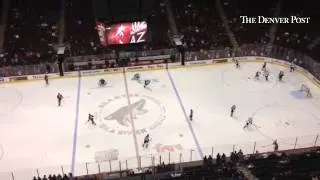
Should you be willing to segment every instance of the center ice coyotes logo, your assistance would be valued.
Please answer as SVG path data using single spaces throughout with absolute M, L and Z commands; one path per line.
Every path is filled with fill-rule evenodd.
M 134 115 L 140 115 L 144 114 L 148 112 L 146 109 L 143 109 L 145 105 L 146 101 L 145 99 L 140 99 L 140 100 L 130 105 L 123 107 L 122 107 L 115 112 L 108 116 L 103 119 L 108 120 L 117 120 L 118 123 L 124 126 L 129 126 L 130 121 L 129 117 L 130 113 L 131 110 L 133 115 L 135 117 Z
M 126 95 L 116 96 L 107 100 L 99 105 L 100 111 L 99 116 L 98 127 L 107 132 L 122 135 L 132 135 L 131 119 L 131 115 L 135 125 L 135 133 L 140 134 L 145 133 L 157 127 L 162 124 L 166 117 L 166 110 L 164 105 L 157 100 L 152 97 L 136 94 L 130 94 L 129 97 L 132 103 L 128 106 Z M 123 104 L 127 104 L 124 107 Z

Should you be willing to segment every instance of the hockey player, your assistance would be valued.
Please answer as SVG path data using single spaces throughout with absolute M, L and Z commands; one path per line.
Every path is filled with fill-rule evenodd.
M 295 66 L 293 62 L 293 60 L 290 65 L 290 72 L 294 72 L 295 68 Z
M 44 77 L 44 78 L 46 85 L 50 85 L 49 84 L 48 78 L 47 73 Z
M 94 116 L 93 115 L 89 113 L 87 122 L 91 122 L 92 125 L 96 125 L 95 121 L 94 120 Z
M 235 104 L 234 106 L 233 104 L 231 108 L 231 112 L 230 116 L 233 117 L 234 112 L 236 108 Z
M 254 76 L 255 79 L 259 80 L 259 79 L 261 72 L 259 71 L 258 70 L 255 74 L 255 78 Z
M 61 102 L 63 98 L 62 94 L 58 93 L 57 97 L 58 101 L 58 106 L 61 106 Z
M 106 84 L 106 82 L 103 78 L 99 80 L 99 85 L 100 87 L 104 87 Z
M 284 77 L 284 72 L 282 71 L 280 71 L 278 77 L 279 81 L 282 81 L 283 75 Z
M 131 79 L 134 80 L 140 80 L 140 75 L 141 74 L 137 73 L 133 75 L 135 76 Z
M 147 134 L 144 139 L 144 142 L 142 146 L 144 148 L 148 148 L 150 141 L 151 140 L 149 134 Z
M 149 85 L 151 81 L 149 80 L 145 80 L 144 83 L 144 88 L 145 88 Z
M 235 60 L 236 68 L 240 68 L 239 61 L 237 59 Z
M 245 129 L 249 127 L 249 126 L 253 124 L 253 120 L 252 117 L 249 117 L 246 123 L 243 128 Z
M 279 144 L 278 146 L 277 140 L 274 140 L 272 144 L 274 145 L 274 151 L 278 151 Z
M 264 74 L 266 81 L 269 81 L 268 76 L 269 78 L 269 72 L 270 71 L 266 70 L 265 69 Z
M 262 67 L 262 70 L 266 70 L 266 67 L 267 63 L 265 61 Z
M 193 109 L 190 109 L 189 120 L 192 121 L 193 119 Z

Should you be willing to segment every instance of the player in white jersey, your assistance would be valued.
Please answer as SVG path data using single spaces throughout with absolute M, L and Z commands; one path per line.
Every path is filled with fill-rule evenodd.
M 259 78 L 261 73 L 262 72 L 258 71 L 255 73 L 255 77 L 253 77 L 257 80 L 259 80 Z
M 249 126 L 253 124 L 253 118 L 251 117 L 249 117 L 246 123 L 243 128 L 245 129 L 249 127 Z
M 266 81 L 269 81 L 269 71 L 265 69 L 264 72 L 264 74 Z
M 290 65 L 290 72 L 294 72 L 295 68 L 295 66 L 293 62 L 293 60 Z

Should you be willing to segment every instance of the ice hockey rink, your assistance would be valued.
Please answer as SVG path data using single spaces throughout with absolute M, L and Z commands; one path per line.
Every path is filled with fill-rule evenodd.
M 293 148 L 296 143 L 296 148 L 309 146 L 313 146 L 320 131 L 320 88 L 299 72 L 290 73 L 288 68 L 273 64 L 266 65 L 271 74 L 268 82 L 261 76 L 259 81 L 253 78 L 256 71 L 261 69 L 262 63 L 249 62 L 241 64 L 241 69 L 236 69 L 234 64 L 222 64 L 207 66 L 147 71 L 139 72 L 142 80 L 151 80 L 151 84 L 146 88 L 139 82 L 131 79 L 136 72 L 103 75 L 77 78 L 69 78 L 50 80 L 50 85 L 46 87 L 44 81 L 33 81 L 20 83 L 0 84 L 0 180 L 11 176 L 10 172 L 14 172 L 16 179 L 22 179 L 27 175 L 37 175 L 36 168 L 40 175 L 61 172 L 61 168 L 66 173 L 72 171 L 76 174 L 94 173 L 98 171 L 98 167 L 95 162 L 103 161 L 107 158 L 117 158 L 121 161 L 113 161 L 101 164 L 100 171 L 107 171 L 130 167 L 136 167 L 140 160 L 143 167 L 151 164 L 151 155 L 164 154 L 162 161 L 168 161 L 167 152 L 171 151 L 170 160 L 174 162 L 200 158 L 204 156 L 221 152 L 230 153 L 233 149 L 237 150 L 241 149 L 246 153 L 253 153 L 253 149 L 260 152 L 273 150 L 272 141 L 277 138 L 280 150 Z M 306 98 L 298 92 L 302 83 L 310 87 L 313 98 Z M 151 142 L 148 149 L 142 148 L 143 140 L 146 134 L 150 134 Z M 58 108 L 56 96 L 59 91 L 64 97 L 61 107 Z M 253 118 L 254 125 L 246 129 L 242 128 L 249 117 Z M 89 112 L 95 116 L 96 126 L 87 122 Z M 108 83 L 106 87 L 98 87 L 99 78 L 104 78 Z M 230 109 L 233 104 L 237 106 L 234 117 L 230 117 Z M 282 82 L 278 82 L 278 74 L 281 69 L 285 74 Z M 189 112 L 192 108 L 194 112 L 193 120 L 189 122 Z M 112 157 L 104 157 L 106 152 L 110 153 Z M 159 156 L 155 156 L 155 161 L 159 161 Z

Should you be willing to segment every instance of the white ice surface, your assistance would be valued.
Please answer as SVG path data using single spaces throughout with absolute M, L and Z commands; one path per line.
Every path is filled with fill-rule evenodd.
M 168 150 L 171 150 L 170 161 L 185 161 L 190 160 L 190 153 L 196 159 L 200 158 L 195 139 L 199 142 L 201 151 L 205 154 L 224 152 L 228 153 L 234 149 L 242 149 L 246 153 L 252 153 L 256 141 L 255 151 L 268 151 L 272 149 L 271 143 L 273 139 L 278 139 L 280 149 L 288 149 L 293 147 L 298 136 L 297 147 L 314 146 L 316 136 L 320 131 L 320 89 L 299 73 L 291 73 L 282 66 L 267 64 L 270 71 L 270 81 L 266 82 L 262 76 L 260 80 L 253 80 L 254 73 L 261 68 L 261 63 L 242 63 L 240 70 L 235 68 L 233 64 L 227 64 L 203 67 L 175 69 L 170 71 L 187 116 L 191 108 L 194 110 L 194 119 L 191 123 L 194 135 L 191 132 L 187 121 L 166 70 L 140 72 L 142 80 L 151 79 L 149 88 L 143 88 L 143 84 L 131 80 L 134 73 L 126 73 L 130 104 L 145 101 L 141 111 L 133 111 L 136 136 L 132 136 L 131 117 L 129 112 L 124 118 L 129 118 L 127 126 L 119 124 L 116 120 L 105 120 L 107 116 L 128 105 L 127 93 L 123 74 L 116 74 L 81 78 L 80 98 L 75 166 L 76 174 L 86 174 L 86 161 L 90 173 L 98 172 L 98 168 L 95 163 L 95 153 L 100 151 L 117 150 L 120 161 L 111 162 L 112 170 L 137 166 L 136 149 L 141 157 L 142 166 L 151 165 L 151 154 L 162 154 L 161 159 L 168 162 Z M 0 172 L 8 172 L 13 171 L 17 180 L 22 179 L 26 175 L 36 175 L 35 168 L 39 168 L 40 175 L 61 172 L 61 165 L 66 173 L 70 171 L 73 149 L 73 135 L 75 127 L 78 78 L 66 78 L 68 79 L 52 80 L 47 88 L 42 81 L 10 84 L 1 84 L 0 92 Z M 313 95 L 313 99 L 297 99 L 292 96 L 291 92 L 299 89 L 302 83 L 308 84 Z M 258 126 L 244 131 L 243 126 L 248 117 L 253 117 L 253 121 Z M 148 132 L 152 139 L 149 149 L 142 149 L 143 138 Z M 97 126 L 93 126 L 87 123 L 88 113 L 95 114 Z M 65 97 L 62 103 L 62 107 L 58 107 L 56 99 L 57 92 L 61 92 Z M 97 83 L 100 78 L 105 78 L 109 84 L 103 88 L 99 88 Z M 284 70 L 285 74 L 283 82 L 278 82 L 277 75 L 280 70 Z M 108 161 L 100 166 L 101 170 L 110 172 L 110 165 Z M 237 107 L 234 118 L 230 118 L 230 108 L 234 103 Z M 5 173 L 0 173 L 0 178 L 5 180 L 11 174 Z M 156 155 L 155 162 L 161 161 Z M 182 153 L 181 160 L 178 152 Z

